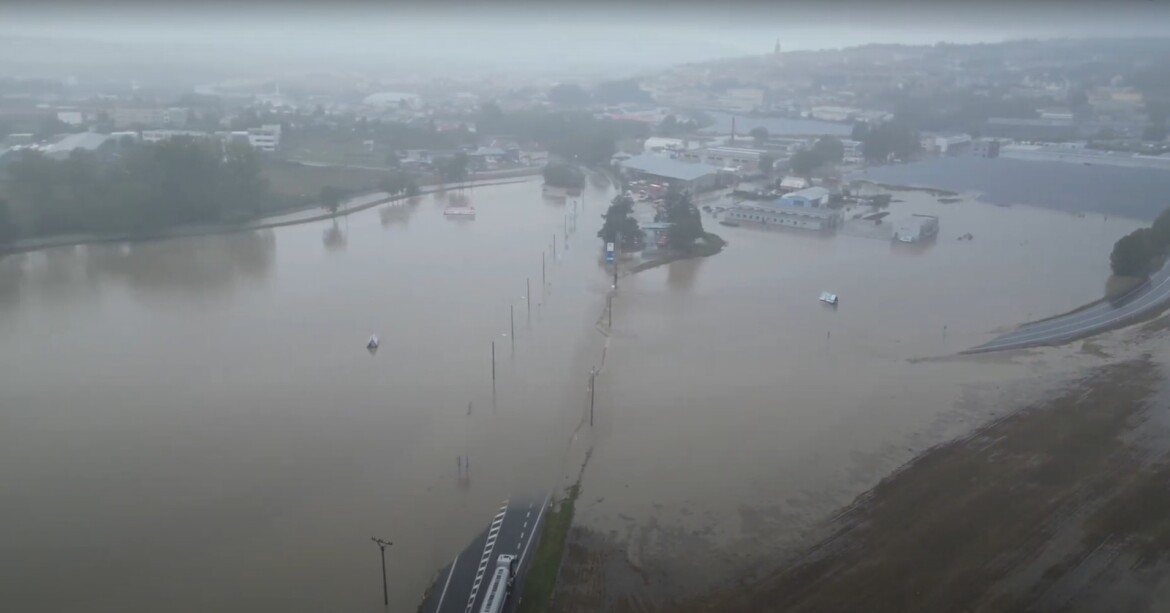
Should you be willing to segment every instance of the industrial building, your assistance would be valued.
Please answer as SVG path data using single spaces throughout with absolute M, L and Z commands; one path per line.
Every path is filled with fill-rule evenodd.
M 916 214 L 908 219 L 902 221 L 895 227 L 892 237 L 895 241 L 907 243 L 920 242 L 936 238 L 939 227 L 939 220 L 937 216 Z
M 820 187 L 811 187 L 784 195 L 770 203 L 752 204 L 739 204 L 728 209 L 724 219 L 741 223 L 758 224 L 766 226 L 778 226 L 823 231 L 835 229 L 843 223 L 843 217 L 839 211 L 829 208 L 829 191 Z
M 643 153 L 618 162 L 624 174 L 631 179 L 643 179 L 658 183 L 665 182 L 681 189 L 686 189 L 695 193 L 713 189 L 719 185 L 719 169 L 708 164 L 682 161 L 667 156 Z

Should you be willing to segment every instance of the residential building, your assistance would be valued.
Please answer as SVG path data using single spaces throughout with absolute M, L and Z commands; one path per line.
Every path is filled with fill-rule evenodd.
M 266 152 L 275 152 L 279 146 L 281 135 L 281 128 L 280 124 L 272 124 L 270 125 L 264 125 L 260 128 L 254 128 L 247 130 L 248 143 L 254 148 Z
M 67 110 L 58 110 L 56 114 L 57 120 L 65 124 L 72 126 L 81 126 L 84 122 L 84 114 L 78 110 L 69 109 Z
M 973 141 L 972 137 L 967 134 L 927 134 L 922 137 L 922 147 L 926 152 L 941 155 L 953 155 L 967 149 L 969 149 Z
M 143 130 L 141 133 L 141 141 L 147 143 L 160 142 L 172 138 L 185 136 L 195 138 L 203 138 L 211 136 L 209 133 L 200 131 L 176 130 Z
M 119 107 L 112 110 L 111 117 L 116 128 L 123 128 L 135 126 L 156 127 L 165 125 L 167 116 L 166 110 L 159 108 L 137 108 Z

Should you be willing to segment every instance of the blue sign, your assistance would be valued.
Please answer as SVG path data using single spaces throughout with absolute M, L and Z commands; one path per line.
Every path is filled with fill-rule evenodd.
M 613 242 L 607 242 L 606 247 L 606 262 L 614 262 L 615 258 L 615 254 L 614 250 L 615 246 Z

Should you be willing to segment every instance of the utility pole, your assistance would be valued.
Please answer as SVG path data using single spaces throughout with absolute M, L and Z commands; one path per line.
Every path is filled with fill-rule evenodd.
M 510 303 L 510 332 L 512 352 L 514 355 L 515 348 L 515 344 L 514 309 L 514 305 Z
M 371 540 L 375 542 L 379 547 L 381 555 L 382 578 L 384 601 L 384 605 L 388 607 L 388 596 L 385 563 L 385 548 L 392 545 L 392 542 L 377 538 L 371 536 Z
M 530 278 L 526 278 L 526 313 L 529 321 L 530 321 L 531 309 L 531 299 Z
M 555 262 L 557 258 L 556 253 L 556 234 L 554 233 L 552 237 L 552 254 Z
M 615 234 L 613 272 L 613 288 L 616 292 L 618 280 L 618 257 L 620 253 L 620 231 L 615 233 Z
M 546 278 L 546 263 L 545 252 L 542 251 L 542 297 L 544 294 L 544 289 L 547 285 Z
M 594 421 L 595 389 L 596 367 L 591 370 L 589 390 L 590 392 L 590 426 L 593 427 Z
M 494 388 L 496 380 L 496 371 L 495 348 L 495 344 L 494 339 L 491 343 L 491 373 L 492 377 L 493 387 Z
M 607 297 L 607 303 L 608 323 L 608 327 L 612 332 L 612 298 L 613 296 L 611 292 Z

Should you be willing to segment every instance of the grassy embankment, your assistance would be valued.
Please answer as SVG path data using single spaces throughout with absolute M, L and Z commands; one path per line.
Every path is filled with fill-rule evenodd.
M 685 252 L 679 251 L 667 252 L 658 258 L 641 263 L 631 268 L 629 272 L 634 273 L 660 266 L 676 261 L 697 257 L 708 257 L 719 253 L 728 243 L 715 233 L 705 232 L 702 240 L 697 240 L 690 250 Z
M 273 160 L 265 163 L 262 173 L 269 185 L 270 197 L 269 211 L 307 206 L 316 204 L 322 189 L 327 186 L 337 187 L 347 191 L 357 192 L 377 189 L 386 172 L 358 168 L 315 166 L 307 166 L 296 163 Z
M 553 502 L 545 522 L 529 573 L 524 582 L 518 613 L 542 613 L 547 610 L 555 587 L 566 541 L 573 518 L 575 505 L 580 489 L 580 484 L 575 484 L 568 489 L 565 498 Z

